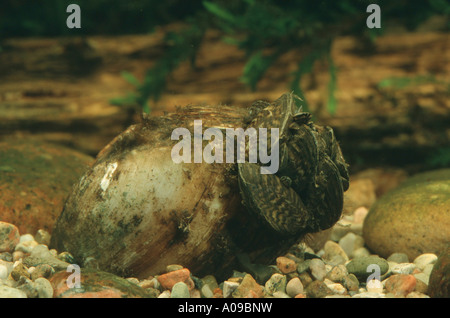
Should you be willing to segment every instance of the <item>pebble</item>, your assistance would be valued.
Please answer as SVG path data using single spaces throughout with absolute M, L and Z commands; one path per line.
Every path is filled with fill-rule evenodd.
M 20 236 L 18 228 L 14 225 L 9 223 L 0 221 L 0 252 L 13 252 L 16 246 L 19 242 L 20 240 Z
M 301 273 L 298 277 L 301 281 L 303 286 L 305 287 L 309 285 L 313 280 L 309 273 L 305 272 Z
M 190 294 L 188 286 L 187 287 L 186 283 L 180 281 L 180 282 L 175 283 L 172 288 L 170 298 L 190 298 Z
M 286 292 L 290 297 L 294 297 L 298 294 L 304 293 L 303 292 L 304 289 L 301 280 L 297 277 L 290 279 L 286 286 Z
M 16 288 L 11 287 L 4 285 L 0 285 L 0 298 L 27 298 L 27 297 L 26 293 Z
M 364 241 L 362 237 L 351 232 L 342 237 L 339 241 L 339 245 L 349 258 L 353 258 L 353 252 L 357 249 L 364 246 Z
M 376 279 L 371 279 L 373 280 L 369 280 L 366 284 L 366 288 L 368 292 L 375 293 L 382 293 L 383 291 L 383 287 L 382 282 Z
M 422 271 L 425 274 L 429 276 L 430 276 L 434 266 L 434 264 L 430 264 L 426 265 Z
M 334 294 L 343 295 L 347 293 L 347 291 L 343 285 L 338 283 L 331 283 L 333 284 L 328 284 L 327 286 L 333 293 Z
M 72 264 L 76 263 L 74 258 L 70 253 L 66 252 L 63 252 L 59 254 L 58 253 L 56 257 L 60 260 L 67 263 Z
M 280 291 L 277 291 L 273 293 L 274 298 L 291 298 L 290 296 L 285 293 Z
M 348 275 L 348 271 L 345 265 L 338 265 L 336 266 L 335 266 L 327 273 L 326 278 L 327 278 L 334 282 L 342 282 L 344 278 Z
M 333 265 L 345 264 L 349 259 L 346 253 L 341 247 L 338 243 L 337 243 L 330 240 L 325 243 L 324 248 L 324 253 L 323 258 L 328 264 Z
M 282 275 L 275 272 L 265 284 L 265 290 L 267 294 L 272 295 L 273 295 L 274 292 L 279 291 L 284 292 L 286 291 L 287 279 L 285 275 Z
M 286 257 L 281 256 L 283 257 L 277 257 L 276 262 L 277 266 L 283 274 L 287 274 L 295 271 L 297 267 L 295 261 Z
M 395 252 L 406 253 L 411 261 L 424 252 L 437 254 L 444 249 L 450 240 L 450 233 L 448 229 L 450 225 L 450 214 L 446 207 L 450 206 L 450 168 L 424 172 L 410 177 L 399 186 L 384 195 L 373 205 L 364 221 L 363 232 L 365 243 L 371 251 L 383 257 L 387 257 Z
M 370 252 L 367 248 L 363 247 L 360 247 L 353 251 L 353 258 L 364 257 L 370 256 Z
M 190 271 L 186 268 L 185 268 L 177 270 L 173 271 L 161 275 L 157 277 L 158 280 L 162 287 L 162 288 L 166 289 L 171 290 L 174 285 L 178 282 L 182 282 L 186 283 L 190 290 L 191 289 L 195 286 L 193 282 L 190 278 Z
M 47 278 L 51 277 L 55 272 L 55 270 L 50 265 L 46 264 L 40 264 L 36 266 L 34 271 L 31 274 L 31 279 L 34 280 L 35 280 L 40 277 Z
M 428 284 L 419 279 L 414 275 L 414 276 L 416 279 L 416 286 L 415 286 L 413 291 L 422 293 L 426 293 L 428 290 Z
M 325 264 L 322 260 L 318 259 L 314 258 L 316 259 L 312 259 L 310 263 L 310 270 L 311 274 L 316 280 L 323 281 L 327 273 L 326 269 Z
M 319 280 L 316 280 L 311 283 L 306 287 L 305 291 L 308 298 L 322 298 L 328 295 L 332 295 L 333 291 L 327 287 L 327 285 L 323 282 Z
M 24 253 L 21 251 L 14 251 L 12 255 L 13 257 L 13 261 L 17 261 L 23 258 L 24 257 Z
M 387 259 L 388 262 L 403 263 L 409 263 L 409 259 L 407 255 L 404 253 L 392 253 Z
M 190 297 L 191 298 L 201 298 L 201 294 L 200 290 L 196 289 L 193 289 L 189 291 Z
M 21 243 L 29 241 L 34 241 L 34 239 L 33 235 L 29 234 L 23 234 L 25 235 L 21 235 L 20 238 L 19 243 Z
M 356 209 L 353 214 L 354 218 L 353 222 L 356 224 L 363 224 L 364 220 L 367 215 L 369 211 L 366 207 L 363 206 Z
M 170 264 L 172 265 L 167 265 L 166 268 L 166 272 L 171 272 L 183 269 L 184 267 L 182 265 L 174 264 Z
M 24 266 L 22 262 L 18 261 L 14 266 L 14 267 L 11 273 L 12 278 L 16 281 L 20 281 L 19 280 L 22 276 L 28 278 L 30 278 L 30 275 L 27 268 Z
M 430 275 L 425 273 L 418 273 L 413 275 L 415 277 L 417 281 L 420 281 L 427 285 L 429 284 L 429 279 Z
M 205 298 L 212 298 L 214 294 L 213 293 L 211 289 L 208 284 L 207 286 L 206 284 L 202 286 L 201 291 L 201 295 Z
M 157 278 L 158 277 L 155 277 L 150 280 L 153 282 L 153 288 L 160 289 L 161 289 L 161 285 Z
M 137 278 L 133 277 L 126 278 L 128 281 L 137 285 L 139 284 L 139 280 Z
M 223 296 L 223 292 L 221 288 L 217 288 L 213 290 L 213 298 L 224 298 Z
M 145 290 L 150 298 L 158 298 L 158 296 L 162 293 L 159 290 L 151 287 L 147 288 L 145 288 Z
M 231 281 L 225 281 L 223 284 L 223 297 L 226 298 L 230 298 L 232 294 L 237 288 L 239 285 L 239 283 Z
M 34 240 L 40 244 L 43 244 L 48 246 L 50 243 L 51 236 L 50 233 L 43 229 L 39 229 L 36 234 L 34 238 Z
M 6 265 L 0 264 L 0 280 L 6 280 L 9 274 L 8 269 Z
M 21 251 L 24 253 L 31 253 L 31 252 L 35 247 L 39 245 L 36 241 L 32 240 L 26 240 L 28 241 L 24 241 L 17 244 L 15 248 L 15 251 Z
M 80 289 L 75 286 L 70 286 L 69 282 L 74 283 L 76 282 L 73 276 L 75 273 L 66 271 L 66 270 L 55 273 L 50 280 L 54 290 L 54 298 L 150 298 L 149 293 L 144 289 L 130 282 L 126 279 L 110 273 L 92 269 L 81 268 L 80 277 Z
M 46 278 L 40 277 L 34 281 L 36 292 L 37 290 L 38 298 L 53 298 L 53 288 L 50 282 Z
M 306 260 L 302 262 L 297 265 L 297 272 L 300 274 L 304 272 L 309 269 L 311 260 L 309 259 L 307 260 Z
M 250 274 L 246 274 L 240 283 L 238 287 L 234 290 L 232 294 L 233 298 L 245 298 L 249 296 L 250 295 L 254 298 L 259 298 L 263 297 L 263 287 L 259 285 L 256 281 Z
M 391 276 L 386 280 L 385 285 L 386 291 L 392 293 L 396 297 L 405 297 L 409 293 L 413 291 L 416 285 L 416 278 L 412 275 L 397 274 L 392 276 Z
M 34 247 L 29 256 L 23 259 L 23 263 L 27 266 L 31 267 L 32 266 L 36 266 L 40 264 L 47 264 L 53 267 L 55 271 L 66 270 L 70 264 L 59 259 L 51 254 L 46 245 L 41 244 Z
M 157 298 L 170 298 L 170 291 L 168 290 L 166 290 L 162 292 Z
M 410 293 L 405 297 L 408 298 L 429 298 L 431 297 L 423 293 L 419 292 L 416 292 L 414 291 Z
M 354 274 L 349 274 L 343 278 L 341 282 L 346 289 L 350 292 L 351 291 L 355 292 L 359 290 L 359 282 L 357 278 Z
M 426 265 L 433 264 L 437 261 L 437 255 L 430 253 L 426 253 L 421 255 L 420 255 L 414 259 L 414 262 L 413 262 L 417 267 L 418 268 L 423 271 Z
M 212 275 L 207 275 L 202 278 L 201 279 L 203 285 L 208 285 L 211 291 L 219 287 L 216 278 Z
M 353 274 L 359 279 L 365 281 L 373 272 L 373 268 L 371 271 L 369 266 L 373 265 L 377 265 L 380 269 L 379 274 L 384 275 L 389 269 L 389 265 L 387 261 L 377 256 L 369 256 L 367 257 L 363 257 L 357 258 L 352 260 L 348 263 L 346 265 L 348 272 Z
M 351 296 L 350 295 L 342 294 L 344 295 L 337 294 L 333 294 L 335 295 L 329 295 L 324 297 L 327 298 L 351 298 Z
M 416 265 L 412 263 L 399 263 L 401 264 L 396 264 L 392 267 L 390 268 L 393 275 L 394 274 L 411 274 L 416 269 Z
M 4 253 L 0 253 L 0 260 L 11 262 L 13 259 L 12 254 L 8 252 L 2 252 Z
M 372 292 L 361 292 L 363 293 L 356 294 L 351 297 L 353 298 L 386 298 L 386 295 L 382 293 Z

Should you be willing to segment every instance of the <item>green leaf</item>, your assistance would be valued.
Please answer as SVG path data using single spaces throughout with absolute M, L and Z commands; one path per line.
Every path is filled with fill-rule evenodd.
M 121 75 L 125 80 L 131 84 L 136 87 L 139 87 L 141 83 L 140 82 L 132 73 L 126 71 L 122 71 L 121 74 Z
M 214 3 L 207 1 L 203 1 L 203 4 L 206 9 L 211 13 L 226 21 L 230 23 L 236 23 L 236 20 L 234 16 L 226 10 Z
M 250 86 L 253 91 L 256 89 L 257 84 L 267 70 L 274 62 L 278 57 L 280 53 L 276 52 L 270 55 L 264 56 L 262 51 L 258 51 L 250 57 L 245 66 L 244 65 L 243 75 L 240 80 L 245 84 Z
M 293 79 L 291 83 L 291 90 L 298 96 L 303 100 L 302 107 L 303 105 L 303 111 L 308 111 L 309 109 L 308 102 L 300 86 L 301 79 L 303 75 L 311 72 L 314 65 L 315 61 L 322 57 L 324 53 L 324 49 L 317 49 L 308 54 L 300 60 L 297 66 L 297 70 L 293 74 Z
M 113 105 L 119 106 L 123 106 L 135 104 L 137 103 L 137 95 L 134 93 L 129 93 L 122 97 L 112 98 L 109 102 Z
M 148 103 L 149 102 L 145 102 L 143 106 L 143 110 L 145 113 L 150 114 L 151 110 L 150 111 L 150 107 Z
M 328 94 L 327 109 L 331 115 L 335 114 L 337 107 L 337 101 L 335 97 L 335 93 L 337 84 L 336 75 L 336 68 L 333 60 L 330 54 L 328 54 L 327 59 L 329 64 L 329 68 L 330 80 L 328 84 Z

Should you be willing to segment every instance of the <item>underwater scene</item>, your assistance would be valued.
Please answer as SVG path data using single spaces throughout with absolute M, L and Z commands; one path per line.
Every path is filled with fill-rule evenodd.
M 133 0 L 129 1 L 3 0 L 0 6 L 0 298 L 150 298 L 178 299 L 171 308 L 175 313 L 215 314 L 233 312 L 277 312 L 297 298 L 450 298 L 450 2 L 443 0 L 410 1 L 202 0 Z

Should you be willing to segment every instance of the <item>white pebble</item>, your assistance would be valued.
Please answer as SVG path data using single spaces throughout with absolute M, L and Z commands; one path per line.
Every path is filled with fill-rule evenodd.
M 33 235 L 29 234 L 23 234 L 25 235 L 21 235 L 20 238 L 19 243 L 21 243 L 29 241 L 34 241 L 34 239 Z
M 356 294 L 351 297 L 354 298 L 384 298 L 386 297 L 385 294 L 381 293 L 368 292 L 364 292 L 362 293 Z
M 162 292 L 158 297 L 159 298 L 170 298 L 170 291 L 168 290 L 166 290 Z
M 421 270 L 423 270 L 424 269 L 426 265 L 435 263 L 438 257 L 434 254 L 430 253 L 427 253 L 420 255 L 414 260 L 414 264 Z
M 303 293 L 303 285 L 301 281 L 298 277 L 294 277 L 296 278 L 292 278 L 287 284 L 286 289 L 287 296 L 288 295 L 291 297 L 295 297 L 295 295 L 302 293 Z
M 346 289 L 345 288 L 342 284 L 336 283 L 331 283 L 333 284 L 328 284 L 327 286 L 331 291 L 332 289 L 333 294 L 335 294 L 342 295 L 346 293 Z
M 331 280 L 326 278 L 322 281 L 327 285 L 329 285 L 335 283 Z
M 276 298 L 291 298 L 290 296 L 285 293 L 280 291 L 277 291 L 273 293 L 273 296 Z
M 229 298 L 234 291 L 239 285 L 239 283 L 230 281 L 225 281 L 223 284 L 223 297 L 225 298 Z
M 379 280 L 375 279 L 371 279 L 373 280 L 369 280 L 366 285 L 367 292 L 374 293 L 382 293 L 383 289 L 383 285 L 382 284 Z
M 323 261 L 319 259 L 315 258 L 311 260 L 310 265 L 310 270 L 313 277 L 317 280 L 323 281 L 323 280 L 327 273 L 325 265 Z
M 410 274 L 416 269 L 416 265 L 412 263 L 401 263 L 394 265 L 391 269 L 392 273 L 395 274 Z
M 0 280 L 6 280 L 9 274 L 8 272 L 8 268 L 5 265 L 1 264 L 0 265 Z
M 364 257 L 370 256 L 370 253 L 368 249 L 364 247 L 360 247 L 353 251 L 353 258 Z
M 425 266 L 423 270 L 424 271 L 422 272 L 428 276 L 430 276 L 434 266 L 434 264 L 429 264 Z
M 343 237 L 339 240 L 339 245 L 344 251 L 349 258 L 353 258 L 353 251 L 361 247 L 363 247 L 364 243 L 364 239 L 360 236 L 350 232 Z
M 364 206 L 357 208 L 354 212 L 354 223 L 359 224 L 363 224 L 363 222 L 368 213 L 368 209 L 365 207 Z

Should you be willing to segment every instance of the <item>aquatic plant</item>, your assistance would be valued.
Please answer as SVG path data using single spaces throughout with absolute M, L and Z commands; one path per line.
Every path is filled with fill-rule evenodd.
M 367 13 L 366 9 L 369 4 L 379 4 L 382 10 L 382 26 L 393 21 L 412 30 L 420 23 L 433 14 L 450 15 L 450 4 L 445 0 L 432 0 L 411 2 L 404 0 L 385 2 L 378 0 L 355 1 L 351 0 L 329 1 L 286 0 L 282 1 L 270 0 L 192 0 L 188 1 L 178 0 L 159 1 L 155 0 L 132 0 L 128 1 L 108 0 L 89 1 L 81 0 L 76 2 L 82 9 L 82 28 L 75 31 L 67 28 L 65 22 L 66 16 L 65 7 L 73 1 L 67 0 L 47 0 L 39 3 L 27 0 L 11 0 L 2 5 L 0 16 L 0 37 L 11 36 L 75 36 L 95 34 L 131 34 L 152 32 L 157 26 L 181 22 L 187 27 L 176 32 L 169 32 L 164 40 L 165 52 L 146 73 L 142 81 L 132 80 L 135 91 L 110 101 L 115 104 L 141 108 L 146 112 L 150 111 L 148 100 L 158 100 L 165 90 L 168 76 L 184 61 L 190 61 L 194 68 L 197 50 L 207 29 L 216 29 L 221 31 L 225 42 L 235 45 L 245 52 L 246 62 L 242 72 L 241 81 L 254 90 L 267 71 L 283 54 L 292 50 L 300 49 L 302 53 L 292 77 L 289 89 L 304 100 L 303 106 L 307 109 L 307 102 L 303 95 L 300 85 L 302 77 L 311 71 L 315 62 L 319 60 L 325 61 L 329 67 L 329 77 L 327 109 L 332 113 L 336 110 L 337 104 L 334 96 L 338 72 L 329 53 L 333 39 L 342 35 L 355 35 L 368 45 L 385 29 L 371 29 L 366 26 Z M 131 74 L 123 73 L 124 79 L 130 82 Z
M 378 35 L 382 34 L 382 29 L 370 29 L 366 27 L 366 8 L 369 3 L 347 1 L 331 2 L 321 1 L 312 3 L 307 1 L 275 1 L 271 0 L 217 1 L 203 1 L 203 7 L 188 19 L 188 28 L 176 34 L 170 33 L 165 41 L 169 44 L 167 51 L 146 74 L 144 81 L 138 88 L 138 94 L 133 102 L 141 104 L 145 112 L 148 107 L 144 103 L 149 99 L 158 100 L 164 90 L 167 77 L 181 62 L 188 59 L 194 62 L 197 45 L 201 42 L 204 30 L 212 28 L 223 32 L 223 41 L 236 46 L 245 52 L 246 61 L 240 81 L 255 91 L 259 82 L 264 76 L 267 70 L 285 53 L 297 49 L 306 53 L 298 59 L 297 68 L 292 75 L 290 90 L 303 99 L 303 107 L 307 110 L 308 104 L 300 86 L 302 77 L 313 70 L 314 63 L 318 60 L 324 60 L 329 68 L 327 110 L 332 114 L 336 111 L 337 105 L 335 95 L 338 72 L 330 53 L 331 43 L 337 36 L 351 34 L 360 36 L 363 42 L 370 44 Z M 396 19 L 411 30 L 435 11 L 448 14 L 450 6 L 439 0 L 431 0 L 409 9 L 406 3 L 383 4 L 383 20 Z

